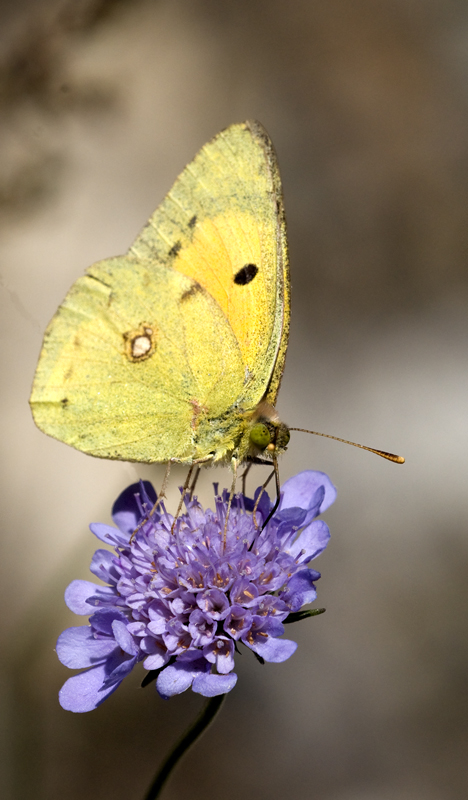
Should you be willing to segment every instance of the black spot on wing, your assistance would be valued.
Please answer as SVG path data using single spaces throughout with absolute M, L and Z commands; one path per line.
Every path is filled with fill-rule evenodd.
M 234 278 L 234 283 L 241 286 L 249 284 L 255 277 L 258 272 L 258 267 L 254 264 L 250 263 L 241 268 L 236 274 Z
M 180 250 L 182 245 L 180 240 L 179 240 L 174 243 L 174 244 L 170 249 L 168 253 L 169 257 L 175 257 L 178 253 Z
M 189 220 L 188 225 L 192 230 L 195 226 L 197 221 L 197 216 L 195 215 Z
M 182 294 L 180 298 L 180 302 L 184 302 L 197 293 L 203 291 L 202 287 L 199 283 L 194 281 L 191 287 Z

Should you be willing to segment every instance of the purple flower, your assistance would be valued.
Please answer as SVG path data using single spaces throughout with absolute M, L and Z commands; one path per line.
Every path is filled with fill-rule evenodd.
M 314 519 L 333 502 L 337 493 L 326 474 L 307 470 L 288 480 L 282 488 L 280 506 L 263 530 L 262 525 L 273 507 L 266 492 L 262 494 L 254 523 L 253 514 L 254 501 L 241 495 L 235 496 L 224 535 L 228 493 L 215 497 L 215 510 L 203 510 L 196 499 L 185 498 L 186 512 L 178 518 L 171 533 L 173 519 L 162 503 L 132 538 L 132 534 L 154 505 L 157 496 L 148 481 L 128 487 L 113 504 L 113 519 L 118 528 L 98 523 L 89 526 L 96 537 L 115 550 L 97 549 L 91 563 L 91 572 L 107 585 L 103 586 L 82 580 L 74 580 L 64 593 L 67 606 L 77 614 L 90 615 L 89 625 L 66 629 L 57 640 L 57 656 L 66 667 L 86 670 L 68 679 L 59 693 L 60 704 L 69 711 L 84 712 L 96 708 L 114 691 L 140 660 L 164 699 L 189 689 L 208 697 L 229 692 L 238 680 L 234 670 L 234 653 L 242 643 L 264 661 L 281 662 L 290 657 L 297 647 L 296 642 L 282 638 L 285 620 L 316 597 L 315 582 L 321 575 L 306 565 L 326 547 L 330 534 L 325 522 Z

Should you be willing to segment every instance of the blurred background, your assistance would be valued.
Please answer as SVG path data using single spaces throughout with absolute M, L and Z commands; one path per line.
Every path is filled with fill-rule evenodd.
M 0 563 L 3 641 L 0 686 L 0 792 L 4 798 L 140 799 L 163 756 L 205 701 L 191 692 L 163 702 L 151 686 L 140 691 L 141 667 L 97 711 L 77 716 L 60 709 L 56 693 L 70 673 L 55 659 L 54 644 L 63 627 L 81 623 L 64 606 L 63 593 L 70 579 L 89 577 L 88 564 L 97 543 L 86 528 L 91 521 L 106 521 L 118 492 L 142 475 L 160 486 L 164 468 L 95 460 L 41 434 L 32 423 L 27 401 L 45 327 L 73 281 L 95 260 L 124 252 L 181 170 L 207 140 L 228 124 L 257 117 L 269 131 L 279 156 L 289 228 L 292 281 L 292 327 L 288 359 L 278 406 L 283 420 L 406 455 L 407 465 L 395 466 L 361 450 L 295 433 L 281 464 L 282 480 L 307 467 L 326 471 L 338 488 L 338 500 L 325 517 L 332 531 L 331 545 L 314 565 L 322 572 L 317 601 L 328 613 L 294 627 L 299 649 L 286 664 L 261 666 L 251 657 L 238 658 L 239 680 L 215 725 L 183 761 L 164 793 L 166 800 L 214 797 L 331 800 L 463 800 L 468 794 L 468 539 L 466 527 L 468 446 L 468 5 L 460 0 L 328 0 L 324 3 L 299 0 L 2 0 L 0 7 L 0 172 L 2 391 L 2 553 Z M 202 501 L 211 502 L 213 479 L 229 485 L 229 471 L 204 471 L 199 485 Z M 185 471 L 173 471 L 169 503 L 174 503 Z M 260 467 L 250 487 L 264 479 Z

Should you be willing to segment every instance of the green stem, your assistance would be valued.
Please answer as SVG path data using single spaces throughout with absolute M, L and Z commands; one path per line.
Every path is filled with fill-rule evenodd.
M 170 753 L 157 773 L 154 780 L 145 796 L 145 800 L 155 800 L 159 797 L 165 783 L 173 769 L 192 744 L 197 740 L 208 727 L 220 709 L 225 699 L 226 695 L 222 694 L 209 699 L 207 703 L 195 721 L 188 729 Z

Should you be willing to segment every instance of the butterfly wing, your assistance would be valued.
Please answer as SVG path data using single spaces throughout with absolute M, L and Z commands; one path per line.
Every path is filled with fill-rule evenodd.
M 268 137 L 256 122 L 230 127 L 205 146 L 187 167 L 126 256 L 96 263 L 75 283 L 47 329 L 30 400 L 34 418 L 41 430 L 87 453 L 102 457 L 149 462 L 175 459 L 186 463 L 211 456 L 219 459 L 234 449 L 242 431 L 242 410 L 254 407 L 263 398 L 274 403 L 282 372 L 287 342 L 289 303 L 285 230 L 278 173 Z
M 165 199 L 152 216 L 130 250 L 141 260 L 157 259 L 173 270 L 191 277 L 202 285 L 218 303 L 229 322 L 239 345 L 245 367 L 246 380 L 240 403 L 244 407 L 255 406 L 262 398 L 274 406 L 283 370 L 289 333 L 290 297 L 286 230 L 280 178 L 272 142 L 259 122 L 250 121 L 229 127 L 204 146 L 194 160 L 182 173 Z
M 85 452 L 101 457 L 150 462 L 173 458 L 190 463 L 194 455 L 193 440 L 197 416 L 208 402 L 217 414 L 224 410 L 225 394 L 222 378 L 232 371 L 233 393 L 242 389 L 242 361 L 237 343 L 216 302 L 189 278 L 152 265 L 150 270 L 128 257 L 100 261 L 75 283 L 47 330 L 31 396 L 31 405 L 36 423 L 43 431 Z M 201 318 L 203 322 L 203 348 L 200 344 L 199 328 Z

